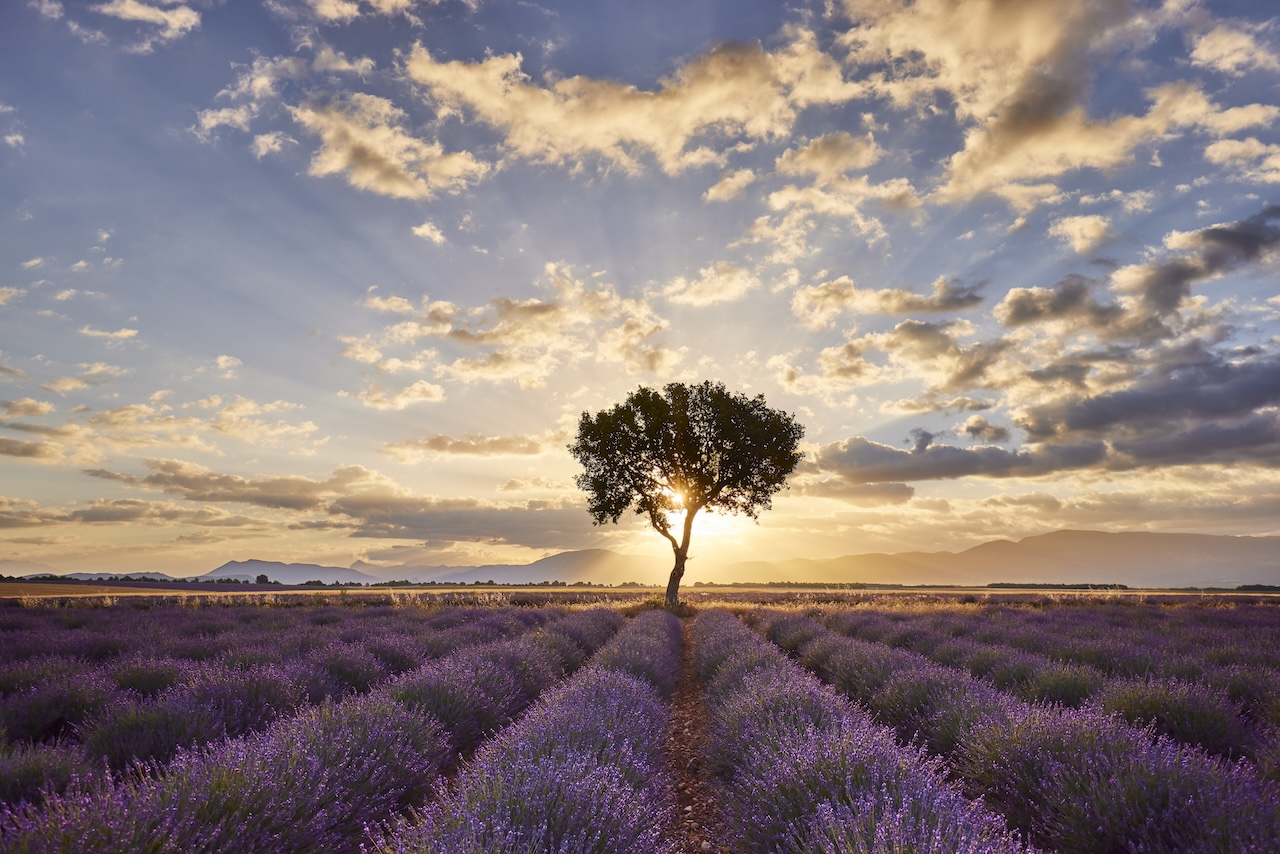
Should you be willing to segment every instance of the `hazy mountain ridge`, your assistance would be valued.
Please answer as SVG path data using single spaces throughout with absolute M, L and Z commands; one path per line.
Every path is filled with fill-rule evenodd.
M 1217 535 L 1062 530 L 1015 541 L 995 540 L 958 552 L 918 552 L 857 554 L 833 558 L 743 562 L 719 566 L 711 564 L 712 554 L 705 553 L 706 566 L 691 565 L 685 584 L 701 581 L 762 583 L 767 582 L 968 585 L 980 586 L 999 582 L 1037 584 L 1067 583 L 1124 584 L 1133 587 L 1234 587 L 1245 584 L 1280 584 L 1280 537 L 1244 537 Z M 464 566 L 377 565 L 359 561 L 349 567 L 256 560 L 231 561 L 199 577 L 203 580 L 230 579 L 253 581 L 262 574 L 272 581 L 295 585 L 311 581 L 369 584 L 395 580 L 414 582 L 526 584 L 552 581 L 614 585 L 626 582 L 663 584 L 670 569 L 670 560 L 626 555 L 602 549 L 561 552 L 524 565 L 503 564 Z M 53 566 L 0 560 L 0 575 L 59 574 Z M 164 573 L 78 572 L 64 576 L 91 581 L 109 577 L 167 578 Z
M 819 560 L 797 560 L 734 565 L 725 572 L 740 581 L 853 582 L 869 583 L 986 585 L 992 583 L 1120 583 L 1135 587 L 1233 587 L 1244 584 L 1280 584 L 1280 537 L 1241 537 L 1217 535 L 1064 530 L 1022 539 L 990 541 L 960 552 L 866 554 Z

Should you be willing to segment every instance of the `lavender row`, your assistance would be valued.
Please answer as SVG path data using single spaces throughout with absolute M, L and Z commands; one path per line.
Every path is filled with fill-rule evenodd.
M 237 850 L 354 851 L 364 837 L 366 824 L 385 820 L 422 801 L 434 789 L 440 773 L 458 760 L 458 751 L 482 736 L 448 700 L 449 692 L 429 689 L 456 683 L 464 672 L 479 685 L 476 711 L 500 723 L 518 713 L 542 691 L 588 657 L 616 632 L 622 619 L 612 611 L 588 611 L 566 617 L 529 636 L 468 649 L 449 660 L 429 664 L 378 691 L 308 708 L 259 733 L 180 753 L 167 767 L 141 766 L 125 778 L 104 778 L 35 804 L 0 809 L 0 851 L 121 851 L 192 852 Z
M 929 757 L 919 748 L 899 745 L 893 733 L 808 674 L 727 612 L 701 613 L 695 625 L 695 662 L 706 686 L 711 733 L 705 760 L 718 776 L 737 849 L 744 852 L 852 852 L 856 851 L 973 852 L 1017 852 L 1030 850 L 1005 828 L 1005 822 L 947 782 L 941 761 Z
M 1107 604 L 1034 609 L 990 606 L 977 610 L 942 608 L 920 613 L 851 609 L 832 614 L 827 624 L 843 633 L 928 653 L 945 645 L 944 656 L 964 656 L 970 643 L 983 648 L 1000 647 L 1051 660 L 1080 691 L 1109 679 L 1145 680 L 1159 678 L 1207 685 L 1223 692 L 1252 718 L 1280 726 L 1280 610 L 1264 599 L 1260 604 L 1218 603 L 1216 608 L 1198 604 L 1170 605 Z M 1010 653 L 1006 666 L 1015 679 L 1027 667 Z
M 917 652 L 941 664 L 963 670 L 1023 699 L 1078 707 L 1088 705 L 1119 714 L 1132 724 L 1151 727 L 1157 732 L 1228 759 L 1244 757 L 1254 761 L 1263 777 L 1280 781 L 1280 674 L 1239 666 L 1205 669 L 1200 680 L 1152 674 L 1140 677 L 1107 674 L 1087 664 L 1061 661 L 1014 647 L 976 639 L 974 635 L 990 637 L 991 633 L 981 629 L 971 634 L 956 635 L 968 622 L 957 622 L 947 613 L 888 621 L 883 613 L 835 611 L 824 620 L 827 626 L 863 639 L 876 637 L 880 643 Z
M 0 751 L 0 803 L 29 799 L 46 789 L 61 791 L 77 776 L 86 776 L 104 763 L 118 772 L 137 762 L 167 762 L 182 748 L 255 732 L 315 701 L 335 700 L 364 691 L 424 659 L 407 656 L 381 664 L 368 649 L 335 649 L 330 646 L 302 659 L 286 663 L 236 667 L 217 662 L 198 663 L 176 659 L 133 659 L 118 664 L 106 672 L 71 674 L 50 669 L 37 683 L 0 699 L 0 721 L 7 743 Z M 437 616 L 430 634 L 432 652 L 442 653 L 516 634 L 563 614 L 559 610 L 495 612 L 457 610 Z M 421 647 L 413 636 L 379 635 L 369 638 L 371 649 Z
M 277 622 L 240 634 L 217 654 L 184 659 L 182 647 L 155 646 L 166 655 L 131 653 L 127 658 L 99 662 L 56 655 L 8 662 L 0 668 L 0 726 L 9 742 L 48 742 L 78 737 L 88 720 L 114 717 L 135 718 L 141 714 L 162 729 L 175 725 L 176 719 L 208 720 L 207 738 L 248 731 L 260 724 L 252 718 L 276 708 L 363 692 L 385 679 L 465 645 L 520 633 L 544 621 L 549 616 L 533 610 L 496 612 L 477 609 L 454 609 L 419 620 L 369 615 L 369 627 L 356 620 L 339 633 L 299 627 L 295 621 L 276 631 Z M 218 686 L 240 682 L 234 696 L 263 692 L 267 697 L 253 709 L 234 710 L 235 701 Z M 323 609 L 308 616 L 327 628 L 338 611 Z M 147 635 L 147 631 L 117 622 L 114 629 L 122 635 Z M 11 651 L 12 635 L 0 635 L 1 650 Z M 306 695 L 293 702 L 286 695 L 300 690 Z M 100 741 L 107 743 L 118 740 L 109 732 Z M 308 617 L 295 611 L 290 618 Z M 112 755 L 112 762 L 129 757 Z
M 918 654 L 837 635 L 807 616 L 764 615 L 760 625 L 769 637 L 834 686 L 897 730 L 903 739 L 918 739 L 934 753 L 946 756 L 972 796 L 984 798 L 1036 844 L 1048 848 L 1083 852 L 1138 851 L 1280 851 L 1280 789 L 1260 779 L 1248 762 L 1230 763 L 1095 708 L 1070 708 L 1022 702 L 965 673 L 936 664 Z
M 463 768 L 447 796 L 417 818 L 379 835 L 374 849 L 385 852 L 429 851 L 438 854 L 549 851 L 610 854 L 662 854 L 675 851 L 666 833 L 674 822 L 673 782 L 666 770 L 663 749 L 669 713 L 666 703 L 678 673 L 681 625 L 670 613 L 649 611 L 634 619 L 577 677 L 543 697 L 529 714 L 482 749 L 471 764 Z

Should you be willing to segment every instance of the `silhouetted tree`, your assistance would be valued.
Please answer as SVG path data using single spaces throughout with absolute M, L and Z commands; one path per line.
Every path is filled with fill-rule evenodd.
M 679 586 L 688 556 L 693 519 L 702 508 L 757 518 L 761 510 L 770 509 L 772 496 L 781 489 L 803 455 L 797 449 L 804 428 L 789 414 L 769 408 L 761 394 L 753 398 L 727 391 L 723 384 L 706 381 L 694 386 L 672 382 L 659 392 L 643 386 L 628 396 L 625 402 L 595 414 L 582 413 L 575 442 L 568 450 L 586 470 L 574 480 L 588 494 L 588 509 L 595 524 L 616 523 L 628 509 L 648 518 L 651 525 L 671 543 L 675 558 L 666 593 L 666 607 L 677 606 Z M 672 519 L 683 513 L 682 523 Z

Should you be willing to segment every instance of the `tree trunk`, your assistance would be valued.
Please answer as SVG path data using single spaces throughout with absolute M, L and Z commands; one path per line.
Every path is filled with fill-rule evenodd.
M 678 604 L 679 585 L 684 572 L 687 555 L 685 550 L 677 548 L 675 552 L 675 563 L 670 575 L 666 593 L 665 608 L 674 609 Z

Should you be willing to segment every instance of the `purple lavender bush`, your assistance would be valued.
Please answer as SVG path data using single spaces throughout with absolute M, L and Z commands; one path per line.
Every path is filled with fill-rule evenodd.
M 968 732 L 956 757 L 956 769 L 973 793 L 982 795 L 1037 844 L 1052 849 L 1077 852 L 1151 851 L 1204 852 L 1255 852 L 1280 850 L 1280 790 L 1259 780 L 1248 764 L 1230 764 L 1191 747 L 1136 729 L 1117 716 L 1086 708 L 1074 710 L 1028 705 L 1018 716 L 1005 716 Z
M 695 625 L 695 657 L 707 686 L 711 731 L 704 762 L 718 775 L 736 850 L 747 852 L 849 852 L 854 851 L 1005 852 L 1026 850 L 999 819 L 946 782 L 941 761 L 928 758 L 919 747 L 905 748 L 896 742 L 890 729 L 874 724 L 870 717 L 785 658 L 780 650 L 724 612 L 703 612 Z M 792 619 L 778 635 L 800 649 L 815 641 L 819 632 Z M 735 661 L 752 661 L 755 667 L 735 666 Z M 771 649 L 775 663 L 765 663 Z
M 206 852 L 253 851 L 326 852 L 356 850 L 367 823 L 383 819 L 421 800 L 432 787 L 449 752 L 438 724 L 383 696 L 366 695 L 311 708 L 269 731 L 180 754 L 167 769 L 145 768 L 121 781 L 103 780 L 34 805 L 0 808 L 0 839 L 6 852 Z

